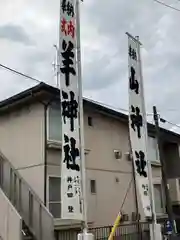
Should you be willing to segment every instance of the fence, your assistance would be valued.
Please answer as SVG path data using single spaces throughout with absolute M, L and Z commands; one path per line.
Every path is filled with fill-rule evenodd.
M 138 225 L 137 223 L 125 224 L 121 225 L 118 227 L 114 236 L 114 240 L 150 240 L 150 233 L 149 224 L 147 223 L 140 222 Z M 109 235 L 111 231 L 112 226 L 106 226 L 108 227 L 103 227 L 93 228 L 89 229 L 89 232 L 91 232 L 94 234 L 95 238 L 95 240 L 108 240 Z M 77 238 L 77 234 L 81 231 L 78 229 L 71 229 L 67 230 L 62 230 L 57 233 L 56 238 L 58 240 L 76 240 Z
M 138 224 L 137 223 L 125 224 L 118 227 L 114 236 L 114 240 L 136 240 L 150 240 L 150 235 L 149 224 L 147 223 L 142 223 L 142 222 Z M 106 240 L 110 234 L 111 230 L 112 227 L 102 227 L 98 228 L 90 229 L 90 230 L 94 235 L 96 240 Z

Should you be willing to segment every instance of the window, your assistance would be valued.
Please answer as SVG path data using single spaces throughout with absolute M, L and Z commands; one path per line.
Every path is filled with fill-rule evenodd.
M 90 180 L 90 189 L 92 194 L 96 194 L 96 180 Z
M 161 214 L 164 213 L 163 198 L 162 189 L 161 184 L 154 184 L 154 192 L 155 206 L 156 212 L 157 214 Z
M 60 218 L 61 216 L 61 181 L 60 177 L 55 177 L 49 176 L 49 210 L 54 217 L 55 218 Z
M 88 116 L 88 124 L 89 126 L 93 126 L 93 124 L 92 117 Z
M 61 113 L 60 104 L 53 104 L 49 106 L 48 117 L 48 140 L 57 141 L 61 141 L 62 137 L 62 132 L 61 117 Z
M 160 163 L 158 150 L 157 139 L 153 137 L 150 137 L 149 135 L 148 140 L 148 154 L 149 154 L 148 156 L 150 161 L 156 162 Z

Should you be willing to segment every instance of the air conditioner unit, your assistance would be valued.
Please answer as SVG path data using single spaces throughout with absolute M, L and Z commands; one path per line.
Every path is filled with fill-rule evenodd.
M 128 214 L 124 214 L 126 213 L 122 214 L 121 218 L 121 222 L 129 221 L 129 217 Z
M 114 156 L 116 160 L 120 160 L 122 157 L 122 152 L 119 150 L 114 150 Z
M 125 155 L 127 160 L 130 161 L 131 161 L 133 157 L 131 153 L 130 152 L 126 152 Z
M 130 220 L 135 221 L 136 221 L 141 219 L 141 215 L 136 213 L 137 212 L 132 212 L 132 219 Z

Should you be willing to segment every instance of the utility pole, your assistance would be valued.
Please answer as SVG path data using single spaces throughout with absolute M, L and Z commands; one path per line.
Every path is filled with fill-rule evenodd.
M 162 175 L 162 179 L 164 190 L 165 195 L 166 203 L 167 212 L 170 223 L 171 221 L 173 232 L 173 234 L 176 234 L 176 228 L 175 224 L 174 215 L 173 213 L 171 200 L 169 192 L 169 188 L 167 178 L 167 171 L 166 164 L 164 156 L 162 142 L 160 130 L 159 125 L 159 115 L 158 117 L 156 106 L 153 106 L 153 114 L 155 125 L 156 136 L 158 144 L 159 155 L 161 166 Z

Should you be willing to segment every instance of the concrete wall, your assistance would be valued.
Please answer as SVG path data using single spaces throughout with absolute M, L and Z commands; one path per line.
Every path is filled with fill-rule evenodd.
M 179 204 L 180 202 L 180 188 L 179 179 L 175 179 L 177 178 L 173 179 L 169 179 L 168 181 L 169 185 L 169 188 L 171 199 L 174 205 L 175 204 Z
M 100 226 L 113 224 L 114 221 L 123 201 L 130 182 L 132 179 L 132 162 L 127 159 L 127 152 L 129 152 L 128 135 L 128 127 L 126 122 L 126 124 L 88 109 L 85 109 L 84 121 L 85 123 L 85 139 L 86 157 L 87 181 L 88 213 L 88 220 L 91 226 Z M 47 158 L 48 164 L 48 175 L 60 176 L 61 151 L 54 148 L 48 150 Z M 131 222 L 132 212 L 136 212 L 134 188 L 133 180 L 123 208 L 123 212 L 129 215 L 129 219 Z M 96 180 L 96 185 L 97 193 L 93 195 L 90 190 L 90 180 Z M 153 169 L 153 176 L 161 178 L 160 169 L 161 168 L 157 167 Z M 117 160 L 114 156 L 114 150 L 118 150 L 121 151 L 122 155 L 121 159 Z M 92 117 L 93 126 L 88 126 L 88 121 L 87 123 L 88 116 Z M 139 200 L 139 210 L 143 220 L 144 216 L 141 205 Z
M 127 160 L 127 156 L 126 153 L 129 152 L 128 135 L 128 125 L 121 122 L 101 114 L 90 109 L 86 109 L 85 116 L 85 146 L 89 151 L 86 157 L 88 196 L 88 211 L 89 221 L 96 225 L 106 225 L 113 224 L 124 198 L 130 182 L 132 179 L 132 162 Z M 135 205 L 134 186 L 132 182 L 123 210 L 125 214 L 128 214 L 131 220 L 132 212 L 136 211 Z M 90 189 L 90 180 L 96 180 L 96 184 L 97 194 L 91 194 Z M 114 150 L 119 150 L 122 154 L 121 159 L 117 160 L 114 156 Z M 93 126 L 88 126 L 88 116 L 92 117 Z M 139 212 L 142 212 L 141 207 Z
M 127 159 L 127 152 L 129 152 L 128 127 L 127 123 L 120 122 L 120 121 L 96 112 L 91 109 L 85 109 L 84 117 L 85 131 L 86 166 L 87 172 L 87 180 L 86 182 L 87 186 L 88 208 L 88 222 L 93 226 L 111 225 L 114 221 L 123 201 L 130 182 L 132 181 L 131 186 L 129 191 L 122 211 L 129 216 L 129 220 L 132 221 L 132 212 L 136 212 L 135 200 L 134 183 L 132 179 L 132 162 Z M 48 164 L 48 175 L 60 176 L 61 150 L 53 148 L 48 150 L 47 158 Z M 157 167 L 153 167 L 153 177 L 161 182 L 161 168 L 156 166 Z M 90 190 L 90 180 L 96 180 L 96 194 L 92 194 Z M 114 154 L 114 150 L 119 150 L 123 156 L 119 160 L 115 159 Z M 142 220 L 145 218 L 140 200 L 139 203 L 139 210 Z M 93 126 L 88 126 L 88 117 L 89 115 L 92 119 Z
M 165 143 L 164 146 L 164 156 L 166 161 L 167 169 L 167 174 L 168 178 L 176 178 L 180 177 L 180 170 L 179 172 L 180 166 L 179 149 L 179 148 L 178 144 L 174 143 Z
M 132 177 L 132 162 L 127 159 L 127 152 L 129 152 L 128 134 L 128 125 L 116 119 L 106 116 L 91 109 L 85 109 L 84 119 L 85 125 L 85 138 L 86 158 L 87 180 L 88 212 L 88 221 L 95 226 L 108 225 L 113 223 L 122 203 Z M 20 172 L 20 173 L 28 182 L 39 196 L 43 200 L 44 188 L 44 110 L 42 104 L 27 106 L 27 107 L 15 113 L 0 118 L 0 149 L 3 153 Z M 60 176 L 61 150 L 56 148 L 49 149 L 47 153 L 47 160 L 48 164 L 47 171 L 48 175 Z M 133 182 L 123 208 L 124 213 L 129 215 L 129 220 L 131 220 L 132 212 L 136 212 L 134 190 Z M 97 193 L 91 195 L 90 188 L 90 180 L 96 180 Z M 160 167 L 153 168 L 153 177 L 160 177 Z M 119 150 L 122 155 L 119 160 L 115 159 L 114 150 Z M 93 126 L 88 126 L 88 116 L 92 117 Z M 139 210 L 143 219 L 143 214 L 140 201 L 139 202 Z
M 1 208 L 0 213 L 0 240 L 2 237 L 2 240 L 21 240 L 22 238 L 22 221 L 21 217 L 16 210 L 12 205 L 8 199 L 4 194 L 0 188 L 0 204 Z
M 10 113 L 0 117 L 0 150 L 20 173 L 24 179 L 28 182 L 33 189 L 39 196 L 43 201 L 44 187 L 44 125 L 44 109 L 42 104 L 36 104 L 32 105 L 28 105 L 22 109 Z

